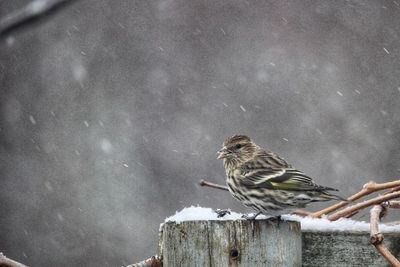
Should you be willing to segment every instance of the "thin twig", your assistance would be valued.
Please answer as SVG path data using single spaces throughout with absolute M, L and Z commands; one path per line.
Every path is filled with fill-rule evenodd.
M 389 209 L 390 208 L 400 209 L 400 201 L 390 201 L 388 205 Z
M 162 266 L 162 262 L 160 258 L 157 256 L 153 256 L 153 257 L 146 260 L 142 261 L 141 262 L 129 265 L 126 267 L 160 267 Z
M 200 180 L 199 185 L 202 186 L 207 186 L 209 187 L 223 190 L 228 191 L 228 188 L 226 186 L 217 184 L 215 183 L 209 182 L 204 180 Z
M 33 0 L 33 1 L 24 6 L 24 7 L 13 12 L 0 19 L 0 36 L 8 34 L 12 31 L 20 27 L 24 26 L 41 17 L 47 15 L 66 4 L 75 1 L 73 0 Z
M 399 267 L 400 265 L 400 261 L 396 259 L 388 249 L 384 246 L 383 242 L 384 236 L 380 233 L 379 228 L 379 223 L 384 209 L 382 205 L 376 205 L 371 209 L 370 214 L 371 214 L 370 219 L 370 243 L 374 245 L 377 250 L 392 266 Z
M 360 210 L 371 206 L 374 205 L 380 204 L 389 200 L 400 197 L 400 192 L 396 191 L 385 195 L 379 196 L 375 198 L 359 203 L 339 211 L 333 214 L 328 217 L 329 220 L 334 221 L 338 220 L 339 218 L 346 217 L 347 215 Z
M 375 192 L 378 191 L 386 189 L 393 188 L 392 191 L 396 191 L 400 189 L 400 180 L 395 181 L 386 183 L 378 184 L 374 182 L 370 182 L 364 185 L 362 190 L 359 192 L 349 197 L 347 200 L 351 202 L 355 201 L 365 196 Z M 328 214 L 337 210 L 349 204 L 349 202 L 342 201 L 310 215 L 310 217 L 316 218 L 320 218 L 323 215 Z
M 370 242 L 371 244 L 375 244 L 379 243 L 383 241 L 383 236 L 380 232 L 379 229 L 379 225 L 381 214 L 383 211 L 383 207 L 380 205 L 374 205 L 372 209 L 370 211 Z
M 374 246 L 376 247 L 376 248 L 379 253 L 384 256 L 389 263 L 393 266 L 396 267 L 400 267 L 400 263 L 391 253 L 384 245 L 385 244 L 381 243 Z
M 0 266 L 9 267 L 27 267 L 27 266 L 23 264 L 8 258 L 3 254 L 0 251 Z
M 400 191 L 400 186 L 396 186 L 398 187 L 394 187 L 389 190 L 383 194 L 388 194 L 392 192 L 399 191 Z
M 357 210 L 345 216 L 347 218 L 351 218 L 360 212 L 358 211 L 360 210 Z

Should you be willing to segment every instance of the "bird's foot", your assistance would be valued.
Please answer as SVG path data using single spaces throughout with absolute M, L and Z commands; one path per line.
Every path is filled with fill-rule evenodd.
M 260 212 L 250 215 L 245 215 L 247 214 L 242 215 L 242 218 L 247 219 L 245 220 L 255 221 L 256 217 L 260 215 L 262 213 Z
M 230 209 L 215 209 L 217 210 L 213 210 L 216 214 L 217 212 L 217 218 L 221 218 L 227 215 L 227 214 L 231 214 L 231 213 Z

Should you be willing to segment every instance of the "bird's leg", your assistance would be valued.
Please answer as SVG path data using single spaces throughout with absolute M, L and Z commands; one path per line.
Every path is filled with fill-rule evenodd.
M 242 215 L 242 218 L 253 221 L 255 220 L 257 216 L 258 216 L 263 212 L 257 212 L 257 213 L 251 216 L 245 215 L 246 214 Z
M 216 214 L 217 212 L 217 217 L 219 218 L 223 217 L 228 214 L 232 214 L 231 213 L 230 209 L 215 209 L 217 210 L 213 210 Z

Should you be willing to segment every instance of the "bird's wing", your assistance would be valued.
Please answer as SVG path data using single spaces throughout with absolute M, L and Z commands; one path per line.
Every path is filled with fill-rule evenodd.
M 268 167 L 280 169 L 281 168 L 291 168 L 290 164 L 289 164 L 282 158 L 276 154 L 272 152 L 266 150 L 262 150 L 258 152 L 254 161 L 260 162 L 261 163 L 265 166 L 269 166 Z
M 313 180 L 302 172 L 297 170 L 290 167 L 279 168 L 275 167 L 270 167 L 266 164 L 263 166 L 257 165 L 250 161 L 242 165 L 241 170 L 241 174 L 244 178 L 240 182 L 245 186 L 251 188 L 261 188 L 282 190 L 299 191 L 323 191 L 328 190 L 337 191 L 336 189 L 328 187 L 321 186 L 316 184 Z

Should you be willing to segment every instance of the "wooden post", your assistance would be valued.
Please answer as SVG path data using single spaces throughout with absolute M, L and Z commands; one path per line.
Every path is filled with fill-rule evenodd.
M 319 231 L 315 232 L 309 231 L 303 231 L 302 235 L 303 249 L 302 257 L 303 261 L 303 267 L 326 266 L 344 267 L 345 266 L 354 266 L 377 267 L 388 266 L 388 264 L 384 257 L 382 257 L 370 243 L 370 233 L 366 231 L 362 232 L 347 231 L 345 232 L 323 232 Z M 384 233 L 385 239 L 385 244 L 395 257 L 400 258 L 400 232 L 393 232 L 391 233 Z
M 201 267 L 222 266 L 283 266 L 287 267 L 294 266 L 301 266 L 302 244 L 300 226 L 299 222 L 291 221 L 279 221 L 275 219 L 250 221 L 248 220 L 204 221 L 185 221 L 180 223 L 172 222 L 168 222 L 163 225 L 161 231 L 158 252 L 162 259 L 164 267 L 183 266 L 197 266 Z

